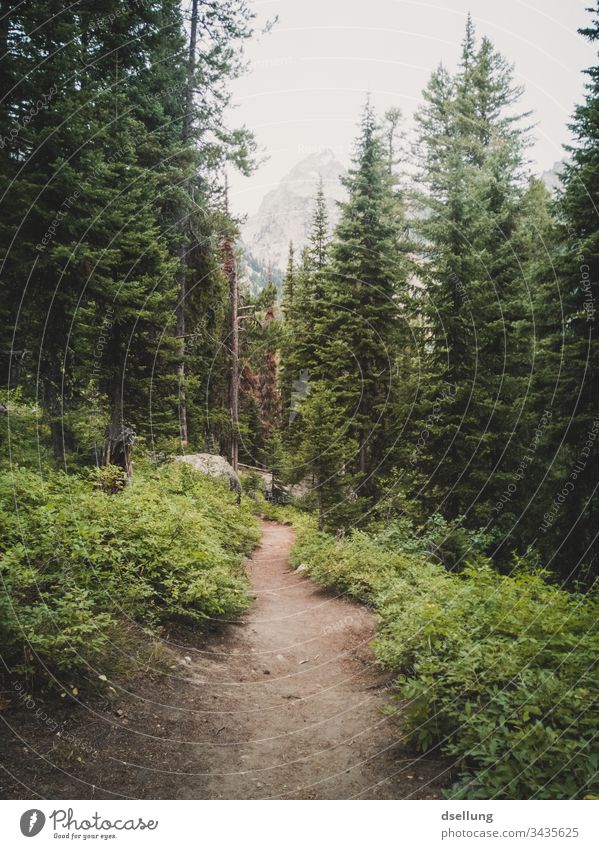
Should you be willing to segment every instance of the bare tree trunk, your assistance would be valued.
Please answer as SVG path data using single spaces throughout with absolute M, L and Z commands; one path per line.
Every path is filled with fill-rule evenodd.
M 47 372 L 41 379 L 43 390 L 42 389 L 43 406 L 48 418 L 50 428 L 53 458 L 59 463 L 64 460 L 64 439 L 62 413 L 62 406 L 58 388 L 61 378 L 60 373 L 55 364 L 51 363 L 48 368 Z
M 180 266 L 180 293 L 179 300 L 176 310 L 176 333 L 181 343 L 182 358 L 177 367 L 177 371 L 179 391 L 179 414 L 180 440 L 183 448 L 188 445 L 188 436 L 187 411 L 185 393 L 185 342 L 186 326 L 185 319 L 186 297 L 186 269 L 185 250 L 182 245 L 179 252 Z M 193 0 L 192 5 L 186 97 L 186 108 L 183 126 L 183 144 L 187 143 L 191 137 L 193 100 L 193 87 L 196 58 L 198 11 L 198 0 Z M 182 221 L 181 226 L 183 232 L 185 228 Z
M 131 478 L 133 470 L 131 456 L 131 452 L 135 439 L 135 434 L 132 428 L 125 426 L 123 403 L 123 378 L 118 363 L 121 339 L 119 325 L 115 323 L 113 327 L 113 341 L 114 351 L 110 381 L 108 387 L 108 395 L 110 414 L 110 419 L 107 436 L 103 451 L 102 460 L 102 466 L 116 466 L 123 470 L 127 480 Z
M 45 392 L 45 407 L 49 414 L 49 420 L 51 436 L 52 452 L 54 458 L 57 463 L 62 463 L 64 459 L 64 438 L 62 425 L 62 421 L 60 415 L 60 403 L 56 393 L 52 388 Z
M 226 232 L 223 242 L 224 264 L 224 270 L 230 285 L 231 325 L 231 364 L 230 387 L 231 433 L 229 456 L 229 461 L 234 470 L 238 471 L 238 433 L 239 411 L 239 320 L 238 316 L 239 302 L 239 293 L 237 272 L 232 233 Z M 228 215 L 228 183 L 225 177 L 225 214 Z
M 131 456 L 131 451 L 136 438 L 133 429 L 125 426 L 123 412 L 121 383 L 117 374 L 113 377 L 110 393 L 111 416 L 104 451 L 103 466 L 113 465 L 122 469 L 127 479 L 131 479 L 133 470 Z
M 198 13 L 198 0 L 192 0 L 189 52 L 187 82 L 186 99 L 186 109 L 183 132 L 183 141 L 188 141 L 191 135 L 192 121 L 193 97 L 193 87 L 196 58 L 197 35 Z
M 363 432 L 360 435 L 359 460 L 359 467 L 361 473 L 365 474 L 367 469 L 367 457 L 366 436 Z
M 180 289 L 179 300 L 176 310 L 176 334 L 181 346 L 181 359 L 177 366 L 179 410 L 180 439 L 182 447 L 187 446 L 188 442 L 187 411 L 185 393 L 185 352 L 186 344 L 185 333 L 186 329 L 185 316 L 186 281 L 185 254 L 184 248 L 180 248 L 180 259 L 181 267 L 179 271 L 180 279 Z
M 238 310 L 238 280 L 235 259 L 230 245 L 231 257 L 229 277 L 230 281 L 231 313 L 231 419 L 232 430 L 231 451 L 231 464 L 234 470 L 238 471 L 238 433 L 239 411 L 238 407 L 239 401 L 239 333 Z

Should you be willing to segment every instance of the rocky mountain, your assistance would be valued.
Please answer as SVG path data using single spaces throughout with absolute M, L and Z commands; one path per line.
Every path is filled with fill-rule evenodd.
M 270 278 L 280 289 L 287 261 L 289 241 L 293 241 L 296 251 L 300 251 L 308 238 L 314 206 L 314 201 L 320 178 L 322 178 L 331 228 L 337 223 L 339 215 L 337 201 L 345 199 L 346 192 L 340 181 L 345 172 L 345 168 L 330 149 L 323 149 L 308 156 L 297 164 L 283 177 L 278 186 L 266 194 L 257 212 L 248 218 L 241 228 L 241 250 L 244 256 L 245 276 L 253 293 L 260 292 Z M 561 160 L 539 177 L 553 193 L 559 184 L 559 175 L 566 161 Z
M 549 191 L 553 193 L 557 191 L 561 184 L 560 181 L 560 176 L 564 169 L 567 161 L 566 158 L 555 162 L 551 169 L 545 171 L 540 175 L 540 179 Z
M 331 150 L 325 149 L 308 156 L 291 169 L 278 185 L 265 196 L 257 212 L 249 217 L 241 229 L 242 247 L 246 255 L 246 273 L 252 289 L 259 290 L 265 284 L 269 271 L 274 282 L 279 282 L 286 266 L 289 241 L 293 241 L 295 248 L 299 250 L 306 242 L 309 232 L 315 196 L 322 177 L 331 228 L 336 224 L 339 215 L 336 201 L 344 199 L 345 191 L 339 180 L 346 170 Z

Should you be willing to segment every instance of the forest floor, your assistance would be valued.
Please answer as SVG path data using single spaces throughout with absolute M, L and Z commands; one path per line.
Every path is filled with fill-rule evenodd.
M 262 798 L 329 799 L 372 798 L 378 799 L 439 798 L 448 782 L 447 763 L 416 755 L 402 743 L 401 711 L 392 715 L 384 708 L 391 702 L 390 679 L 377 666 L 369 644 L 374 634 L 374 618 L 368 609 L 320 589 L 288 563 L 294 531 L 282 525 L 264 521 L 262 542 L 247 565 L 256 601 L 242 620 L 201 636 L 189 630 L 167 633 L 169 671 L 154 671 L 116 687 L 113 699 L 63 703 L 37 701 L 34 709 L 10 697 L 0 705 L 0 717 L 5 724 L 0 745 L 0 798 L 96 798 L 252 799 Z

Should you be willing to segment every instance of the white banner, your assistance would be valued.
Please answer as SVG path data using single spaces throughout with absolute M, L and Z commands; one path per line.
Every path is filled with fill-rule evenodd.
M 507 801 L 501 802 L 387 801 L 7 801 L 0 803 L 0 847 L 66 845 L 67 841 L 85 845 L 112 845 L 120 847 L 210 847 L 214 849 L 237 847 L 259 847 L 263 849 L 296 849 L 395 847 L 410 849 L 467 846 L 502 847 L 545 847 L 555 849 L 595 849 L 599 846 L 599 801 Z

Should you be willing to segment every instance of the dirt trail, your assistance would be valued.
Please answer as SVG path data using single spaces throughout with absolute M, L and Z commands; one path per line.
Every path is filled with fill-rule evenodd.
M 388 679 L 376 666 L 368 644 L 374 633 L 373 617 L 365 608 L 318 589 L 308 578 L 292 570 L 287 559 L 294 532 L 287 527 L 264 521 L 262 544 L 247 563 L 256 600 L 244 619 L 199 642 L 197 648 L 178 647 L 179 663 L 176 672 L 144 688 L 121 694 L 118 710 L 111 709 L 111 720 L 90 713 L 71 733 L 99 751 L 93 762 L 70 764 L 61 772 L 30 752 L 28 769 L 19 780 L 42 796 L 162 798 L 439 798 L 441 785 L 447 781 L 442 765 L 429 759 L 417 759 L 397 741 L 401 736 L 400 722 L 381 711 L 389 700 Z

